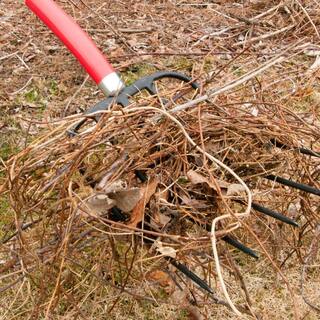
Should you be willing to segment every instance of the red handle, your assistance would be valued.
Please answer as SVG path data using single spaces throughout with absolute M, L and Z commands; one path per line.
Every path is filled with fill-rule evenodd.
M 77 23 L 68 15 L 52 0 L 25 0 L 26 5 L 47 25 L 75 56 L 93 79 L 107 95 L 121 89 L 123 85 L 120 79 L 115 72 L 113 68 L 101 52 L 96 46 L 87 33 L 83 31 Z

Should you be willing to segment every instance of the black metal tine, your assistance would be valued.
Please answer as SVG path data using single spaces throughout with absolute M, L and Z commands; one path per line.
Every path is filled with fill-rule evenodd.
M 150 93 L 148 94 L 154 95 L 158 94 L 157 93 L 156 87 L 154 83 L 150 83 L 149 85 L 144 88 Z
M 282 214 L 263 206 L 257 203 L 253 202 L 252 203 L 252 209 L 253 209 L 263 214 L 267 215 L 276 219 L 283 222 L 296 227 L 299 227 L 299 224 L 295 221 L 294 220 L 289 218 Z M 244 205 L 246 204 L 243 201 L 239 200 L 235 200 L 235 201 Z
M 234 238 L 228 235 L 226 235 L 221 239 L 230 245 L 241 251 L 246 254 L 256 259 L 259 259 L 259 255 L 257 253 Z
M 148 180 L 148 176 L 141 170 L 135 170 L 135 174 L 138 179 L 143 183 L 147 181 Z
M 303 184 L 287 179 L 278 176 L 272 175 L 268 175 L 263 178 L 265 178 L 269 180 L 277 182 L 286 186 L 287 186 L 312 194 L 319 196 L 320 196 L 320 189 L 315 188 L 305 184 Z
M 179 262 L 175 259 L 171 257 L 164 257 L 174 266 L 186 276 L 203 289 L 210 293 L 214 295 L 214 292 L 205 281 L 200 278 L 183 264 Z M 113 207 L 111 211 L 114 219 L 114 221 L 125 221 L 124 216 L 121 211 L 121 210 L 116 207 Z M 145 238 L 144 235 L 143 238 Z
M 260 258 L 259 257 L 257 253 L 253 250 L 242 243 L 236 239 L 228 235 L 225 236 L 220 239 L 224 241 L 234 247 L 240 251 L 256 259 Z M 211 226 L 208 224 L 206 224 L 205 227 L 208 232 L 212 231 L 211 230 Z
M 254 202 L 252 204 L 252 208 L 257 211 L 264 214 L 274 218 L 287 224 L 291 225 L 295 227 L 299 227 L 299 225 L 297 222 L 290 218 L 286 217 L 286 216 L 279 213 Z
M 220 239 L 226 242 L 240 251 L 256 259 L 260 258 L 259 257 L 253 250 L 243 244 L 239 241 L 228 235 L 225 236 Z M 204 226 L 205 230 L 209 232 L 211 231 L 211 225 L 207 223 Z M 197 221 L 190 217 L 187 218 L 192 222 L 195 223 Z
M 320 153 L 314 151 L 310 149 L 304 148 L 298 148 L 298 151 L 303 154 L 312 156 L 317 157 L 319 157 L 320 159 Z
M 127 217 L 120 209 L 116 207 L 112 207 L 110 211 L 111 211 L 110 214 L 110 220 L 117 222 L 126 221 Z
M 189 269 L 187 266 L 179 262 L 173 258 L 169 257 L 167 257 L 167 260 L 176 268 L 200 287 L 208 292 L 213 295 L 215 295 L 215 293 L 206 282 Z
M 291 147 L 278 141 L 275 139 L 271 139 L 270 141 L 275 147 L 285 149 L 287 150 L 292 149 L 299 151 L 302 154 L 308 155 L 316 157 L 320 157 L 320 153 L 307 148 L 301 147 Z

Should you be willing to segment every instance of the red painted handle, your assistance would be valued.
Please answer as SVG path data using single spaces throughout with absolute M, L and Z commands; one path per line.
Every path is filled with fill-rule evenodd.
M 48 26 L 75 56 L 84 67 L 97 84 L 101 84 L 102 80 L 107 76 L 115 72 L 113 68 L 94 43 L 90 38 L 87 33 L 83 31 L 77 23 L 68 15 L 52 0 L 25 0 L 26 5 Z

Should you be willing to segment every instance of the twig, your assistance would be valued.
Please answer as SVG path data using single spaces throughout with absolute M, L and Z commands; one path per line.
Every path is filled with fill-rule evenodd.
M 260 36 L 249 38 L 251 39 L 241 41 L 237 43 L 236 43 L 232 46 L 239 46 L 247 44 L 251 44 L 251 43 L 267 39 L 268 38 L 272 37 L 279 34 L 289 30 L 293 28 L 294 26 L 295 25 L 290 25 L 278 30 L 277 30 L 273 32 L 267 33 Z
M 65 117 L 68 111 L 70 106 L 73 101 L 77 96 L 83 88 L 87 81 L 88 81 L 89 77 L 89 75 L 87 75 L 80 86 L 81 87 L 78 87 L 74 94 L 72 96 L 69 100 L 67 104 L 64 109 L 63 114 L 64 118 Z
M 14 52 L 0 57 L 0 61 L 4 60 L 13 56 L 18 56 L 16 55 L 20 52 L 18 51 L 16 51 Z
M 12 96 L 17 94 L 23 91 L 30 83 L 33 79 L 33 76 L 31 76 L 28 80 L 25 85 L 16 91 L 11 93 L 7 93 Z
M 210 90 L 208 94 L 204 95 L 186 103 L 181 105 L 179 105 L 170 110 L 171 113 L 173 113 L 188 109 L 188 108 L 192 107 L 197 104 L 205 101 L 218 95 L 234 88 L 244 83 L 262 73 L 274 65 L 278 63 L 280 63 L 285 60 L 285 57 L 281 56 L 276 58 L 271 59 L 268 63 L 263 66 L 258 68 L 259 69 L 254 70 L 239 78 L 230 82 L 221 88 L 213 89 Z
M 25 67 L 26 69 L 30 70 L 30 68 L 22 58 L 17 54 L 15 55 Z
M 170 110 L 170 113 L 173 113 L 185 110 L 209 99 L 220 94 L 230 90 L 244 83 L 253 78 L 257 77 L 257 76 L 273 66 L 286 60 L 287 58 L 281 54 L 271 59 L 262 66 L 259 67 L 234 80 L 231 81 L 227 84 L 220 88 L 213 89 L 209 90 L 208 94 L 199 97 L 193 100 L 181 105 L 179 105 Z M 296 44 L 289 47 L 283 51 L 283 54 L 287 52 L 296 46 Z M 302 47 L 300 50 L 302 51 Z
M 320 35 L 317 27 L 313 21 L 305 8 L 300 2 L 299 0 L 295 0 L 306 16 L 307 18 L 310 22 L 315 31 L 318 38 L 320 41 Z

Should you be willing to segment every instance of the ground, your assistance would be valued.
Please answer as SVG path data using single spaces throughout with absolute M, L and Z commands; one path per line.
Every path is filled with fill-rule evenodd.
M 186 1 L 117 1 L 85 0 L 56 1 L 62 5 L 93 38 L 128 84 L 141 77 L 157 70 L 170 70 L 181 71 L 205 84 L 203 93 L 222 88 L 237 78 L 241 82 L 237 85 L 212 98 L 216 106 L 232 104 L 246 106 L 254 100 L 277 104 L 299 114 L 305 122 L 319 129 L 320 114 L 319 107 L 319 63 L 320 49 L 319 18 L 320 8 L 316 1 L 217 1 L 213 3 L 205 1 L 190 2 Z M 76 60 L 44 25 L 31 13 L 21 1 L 2 0 L 0 4 L 0 190 L 7 178 L 5 173 L 6 161 L 34 141 L 51 126 L 51 121 L 82 112 L 104 97 Z M 262 240 L 267 242 L 273 258 L 285 276 L 292 292 L 262 252 L 259 261 L 254 261 L 233 249 L 231 253 L 241 271 L 251 299 L 253 312 L 258 319 L 319 319 L 319 309 L 316 304 L 320 296 L 320 274 L 318 269 L 319 261 L 313 240 L 318 237 L 316 227 L 319 216 L 319 205 L 313 205 L 314 219 L 312 223 L 302 220 L 306 232 L 290 227 L 283 227 L 272 221 L 268 221 L 268 234 Z M 205 298 L 197 316 L 194 306 L 179 306 L 179 299 L 160 288 L 154 301 L 136 300 L 123 294 L 112 313 L 107 314 L 113 298 L 119 292 L 105 287 L 81 297 L 77 308 L 71 308 L 69 299 L 58 304 L 52 319 L 71 319 L 75 318 L 100 319 L 238 319 L 231 311 Z M 22 282 L 6 290 L 6 275 L 0 276 L 0 309 L 1 319 L 44 318 L 44 313 L 27 314 L 34 306 L 33 288 Z M 0 194 L 0 236 L 2 239 L 15 212 L 10 203 L 10 193 Z M 304 296 L 310 300 L 312 307 L 306 304 L 301 293 L 301 276 L 302 264 L 312 250 L 312 267 L 304 282 Z M 230 283 L 231 298 L 240 305 L 244 299 L 240 286 L 232 287 Z M 248 73 L 275 59 L 279 59 L 282 54 L 285 60 L 258 72 L 253 76 Z M 92 280 L 83 278 L 78 285 L 92 289 Z M 226 268 L 225 277 L 231 284 L 235 275 Z M 293 141 L 299 140 L 300 126 L 296 133 L 291 131 Z M 319 151 L 319 137 L 312 143 Z M 248 75 L 247 82 L 240 80 L 243 75 Z M 246 241 L 254 243 L 250 237 L 242 236 Z M 0 271 L 5 263 L 0 256 Z M 298 249 L 291 255 L 287 255 L 292 248 Z M 290 243 L 285 241 L 290 232 Z M 293 208 L 292 215 L 298 214 Z M 44 306 L 49 301 L 42 301 Z

